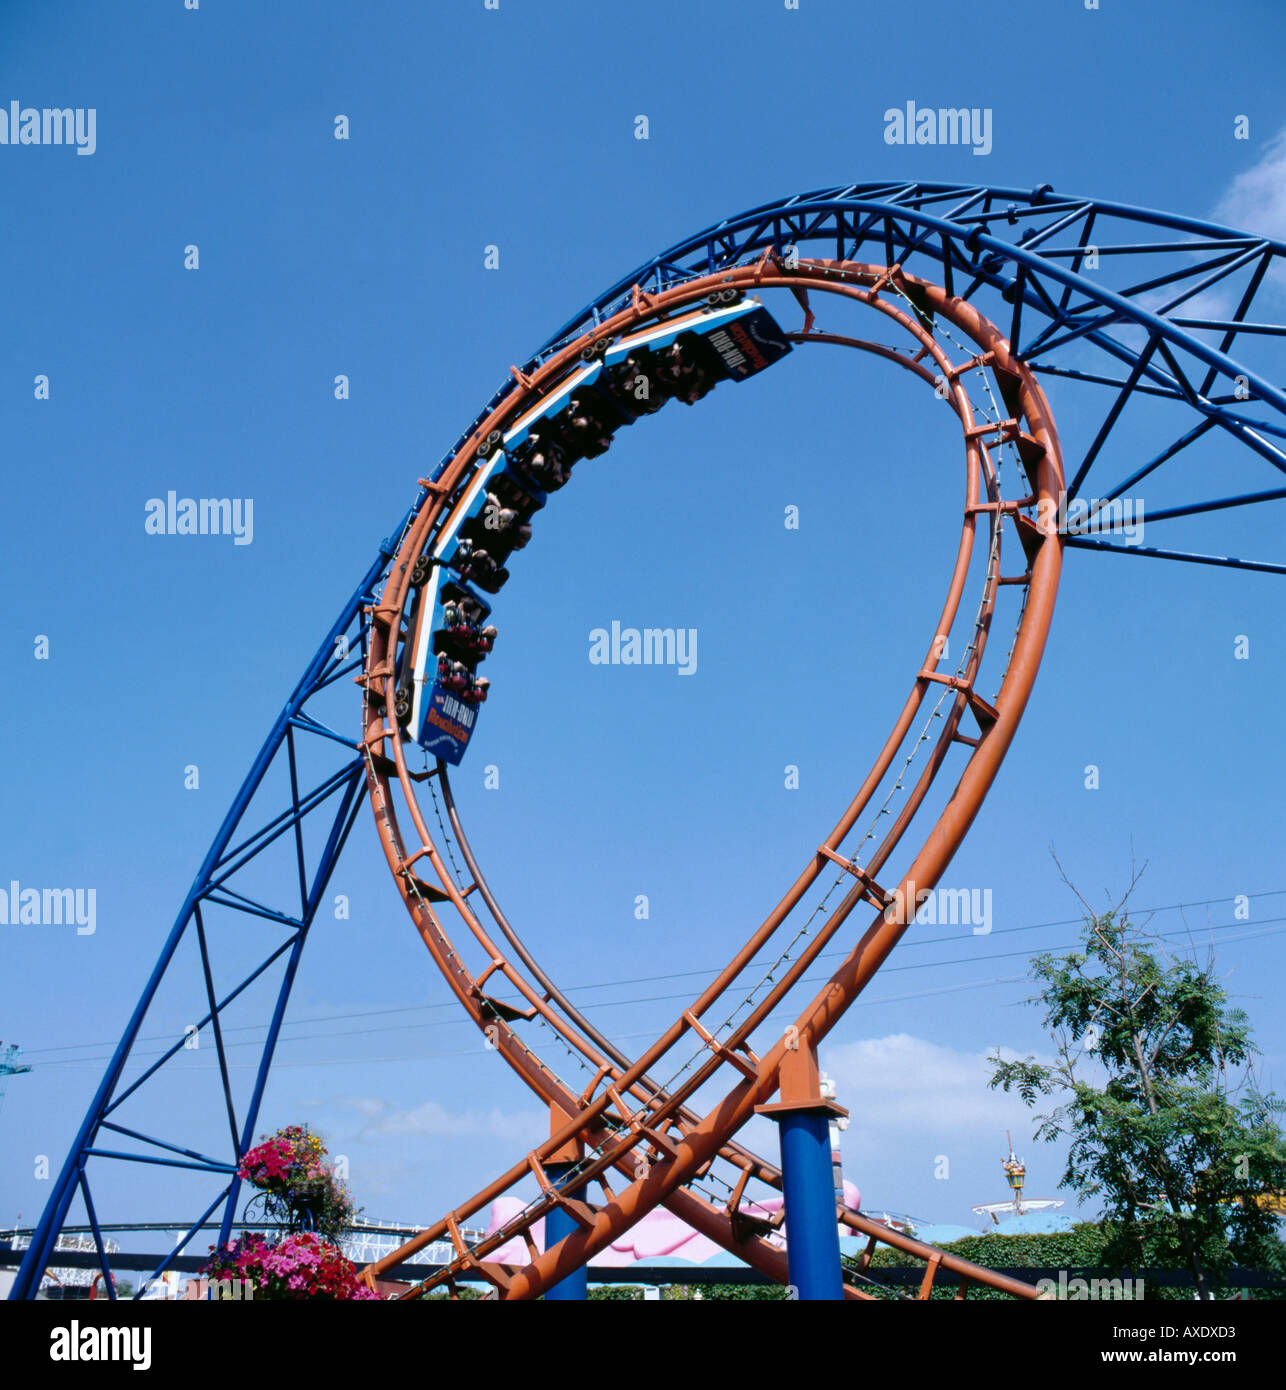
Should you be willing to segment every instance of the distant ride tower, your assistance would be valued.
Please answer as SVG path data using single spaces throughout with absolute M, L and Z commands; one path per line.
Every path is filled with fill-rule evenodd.
M 999 1224 L 1003 1217 L 1020 1216 L 1032 1211 L 1056 1209 L 1065 1205 L 1064 1199 L 1023 1199 L 1026 1170 L 1025 1163 L 1015 1153 L 1010 1132 L 1005 1131 L 1009 1148 L 1007 1159 L 1002 1160 L 1002 1167 L 1013 1196 L 1009 1201 L 972 1206 L 971 1210 L 980 1215 L 990 1215 L 994 1224 Z

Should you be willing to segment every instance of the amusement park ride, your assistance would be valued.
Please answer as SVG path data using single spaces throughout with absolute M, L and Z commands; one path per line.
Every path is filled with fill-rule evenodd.
M 400 1297 L 483 1282 L 497 1299 L 582 1296 L 586 1261 L 660 1204 L 803 1299 L 875 1297 L 874 1249 L 891 1245 L 924 1263 L 923 1298 L 940 1271 L 1026 1299 L 1037 1290 L 946 1254 L 835 1202 L 827 1125 L 838 1109 L 820 1087 L 816 1049 L 880 968 L 953 857 L 997 774 L 1028 700 L 1048 636 L 1066 548 L 1284 574 L 1286 562 L 1122 543 L 1113 508 L 1144 480 L 1173 479 L 1174 501 L 1146 513 L 1153 526 L 1286 499 L 1286 393 L 1279 387 L 1283 325 L 1272 320 L 1264 288 L 1286 270 L 1284 244 L 1191 219 L 1054 191 L 887 182 L 802 193 L 719 222 L 648 260 L 568 320 L 495 394 L 429 475 L 328 629 L 276 720 L 191 887 L 58 1177 L 11 1294 L 31 1299 L 78 1196 L 107 1270 L 94 1193 L 106 1165 L 149 1162 L 188 1170 L 204 1187 L 183 1245 L 215 1212 L 226 1241 L 242 1199 L 235 1166 L 251 1142 L 300 956 L 365 794 L 391 874 L 418 934 L 464 1010 L 551 1113 L 550 1139 L 366 1271 L 373 1281 L 431 1242 L 448 1241 L 452 1258 Z M 799 875 L 724 967 L 641 1055 L 629 1056 L 568 1000 L 497 900 L 463 825 L 450 782 L 491 690 L 478 669 L 496 641 L 509 568 L 561 488 L 623 428 L 667 404 L 726 390 L 790 353 L 827 345 L 872 355 L 922 382 L 926 409 L 952 410 L 960 430 L 962 517 L 942 610 L 888 737 L 834 828 L 802 847 Z M 135 1129 L 121 1107 L 182 1065 L 184 1036 L 154 1059 L 137 1055 L 141 1027 L 163 982 L 190 966 L 204 1002 L 198 1030 L 213 1046 L 222 1083 L 208 1143 Z M 271 985 L 266 1035 L 244 1100 L 234 1100 L 223 1027 L 228 1006 Z M 216 987 L 212 966 L 233 922 L 260 928 L 263 952 L 237 986 Z M 781 1166 L 745 1148 L 738 1133 L 757 1112 L 780 1124 Z M 478 1213 L 521 1188 L 521 1211 L 497 1230 L 478 1236 Z M 290 850 L 285 880 L 250 876 L 270 846 Z M 844 956 L 820 990 L 804 977 L 831 944 Z M 866 1238 L 865 1254 L 841 1269 L 837 1228 Z M 1075 401 L 1075 430 L 1058 431 L 1051 402 Z M 1228 495 L 1228 479 L 1257 469 L 1265 482 Z M 1130 457 L 1111 444 L 1121 418 L 1130 419 Z M 755 1202 L 776 1192 L 786 1200 L 769 1220 Z M 502 1264 L 492 1257 L 505 1245 L 526 1255 Z
M 1011 1136 L 1007 1130 L 1008 1156 L 1001 1164 L 1013 1196 L 1009 1201 L 972 1206 L 971 1210 L 980 1215 L 990 1216 L 994 1224 L 999 1224 L 1001 1217 L 1022 1216 L 1029 1212 L 1055 1209 L 1064 1206 L 1064 1199 L 1038 1199 L 1024 1198 L 1023 1193 L 1026 1175 L 1026 1166 L 1014 1151 Z

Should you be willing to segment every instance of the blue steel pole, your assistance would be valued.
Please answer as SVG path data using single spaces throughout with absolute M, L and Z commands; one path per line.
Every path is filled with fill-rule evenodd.
M 802 1108 L 778 1113 L 785 1208 L 789 1280 L 801 1301 L 837 1301 L 843 1298 L 834 1177 L 827 1110 Z
M 755 1113 L 768 1116 L 780 1125 L 780 1144 L 789 1282 L 798 1301 L 838 1301 L 844 1298 L 839 1244 L 833 1160 L 830 1141 L 830 1120 L 848 1115 L 846 1110 L 824 1094 L 815 1046 L 788 1048 L 781 1063 L 778 1102 L 757 1106 Z
M 588 1294 L 588 1267 L 583 1265 L 560 1282 L 547 1290 L 544 1296 L 547 1301 L 586 1301 Z M 578 1228 L 576 1221 L 561 1207 L 555 1206 L 545 1216 L 545 1248 L 549 1249 Z M 578 1167 L 576 1163 L 548 1163 L 545 1169 L 554 1185 L 561 1190 L 564 1182 L 568 1180 Z M 565 1192 L 570 1198 L 579 1199 L 583 1193 L 583 1187 Z
M 359 764 L 335 820 L 318 869 L 313 890 L 305 907 L 300 927 L 284 971 L 267 1037 L 265 1041 L 251 1099 L 245 1115 L 239 1152 L 245 1153 L 250 1147 L 270 1069 L 301 954 L 321 896 L 325 890 L 342 844 L 352 824 L 355 809 L 352 805 L 362 779 L 362 770 Z M 218 1243 L 221 1248 L 228 1244 L 239 1193 L 241 1178 L 234 1171 L 221 1223 Z

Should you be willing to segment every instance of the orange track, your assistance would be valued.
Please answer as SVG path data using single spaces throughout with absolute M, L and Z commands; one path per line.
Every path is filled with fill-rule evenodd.
M 517 382 L 450 462 L 402 538 L 383 595 L 371 613 L 364 743 L 370 798 L 385 855 L 417 929 L 455 995 L 494 1047 L 561 1121 L 543 1146 L 365 1273 L 371 1281 L 435 1239 L 451 1238 L 458 1258 L 406 1296 L 461 1278 L 486 1279 L 501 1298 L 533 1298 L 580 1266 L 660 1203 L 768 1276 L 786 1282 L 786 1259 L 773 1230 L 738 1210 L 749 1180 L 780 1186 L 778 1170 L 736 1143 L 737 1132 L 779 1089 L 783 1061 L 796 1049 L 815 1049 L 868 983 L 908 927 L 886 906 L 937 885 L 994 780 L 1028 700 L 1051 622 L 1061 566 L 1061 540 L 1035 520 L 1038 503 L 1056 503 L 1064 483 L 1053 419 L 1041 389 L 995 327 L 968 304 L 895 268 L 812 260 L 789 267 L 766 255 L 755 264 L 690 281 L 657 297 L 635 292 L 632 304 Z M 990 559 L 967 665 L 954 677 L 938 671 L 938 643 L 932 643 L 891 734 L 850 805 L 777 906 L 708 987 L 636 1062 L 606 1050 L 578 1016 L 530 979 L 485 926 L 449 871 L 421 811 L 401 732 L 383 714 L 393 703 L 398 635 L 414 565 L 477 463 L 476 448 L 494 430 L 503 429 L 581 360 L 581 351 L 731 285 L 741 290 L 789 288 L 807 305 L 807 290 L 817 289 L 872 308 L 912 337 L 910 355 L 833 333 L 796 336 L 880 351 L 928 380 L 945 379 L 964 434 L 966 481 L 961 537 L 937 634 L 950 632 L 966 587 L 979 516 L 985 517 Z M 854 877 L 842 900 L 740 1025 L 724 1036 L 712 1037 L 718 1022 L 705 1017 L 822 875 L 837 862 Z M 878 848 L 859 868 L 842 846 L 882 785 L 929 697 L 945 693 L 951 704 L 925 768 Z M 859 940 L 778 1041 L 760 1057 L 750 1051 L 750 1033 L 778 1006 L 855 909 L 864 903 L 877 911 Z M 484 992 L 496 975 L 582 1058 L 596 1079 L 580 1093 L 554 1074 L 513 1029 L 514 1013 Z M 1026 599 L 998 694 L 990 704 L 974 689 L 1000 582 L 1022 585 Z M 876 1241 L 899 1248 L 926 1262 L 925 1298 L 939 1267 L 1022 1298 L 1037 1291 L 934 1250 L 855 1213 L 838 1210 L 839 1220 Z M 969 749 L 959 780 L 910 864 L 889 884 L 882 873 L 951 751 Z M 516 1184 L 534 1175 L 541 1195 L 512 1224 L 471 1246 L 460 1229 Z M 991 374 L 1010 418 L 1002 425 L 977 420 L 960 377 L 978 367 Z M 554 1190 L 545 1168 L 582 1146 L 589 1147 L 577 1182 L 600 1186 L 602 1200 L 576 1202 Z M 1029 496 L 1001 498 L 990 452 L 1003 440 L 1017 447 L 1031 484 Z M 658 1087 L 648 1075 L 683 1040 L 703 1042 L 699 1060 L 676 1089 Z M 578 1228 L 551 1250 L 539 1250 L 531 1226 L 556 1203 L 572 1212 Z M 727 1201 L 717 1204 L 694 1186 L 717 1161 L 741 1172 Z M 975 345 L 974 357 L 953 361 L 926 324 L 928 316 L 948 322 Z M 442 908 L 457 912 L 484 966 L 472 971 L 442 924 Z M 695 1091 L 717 1075 L 731 1083 L 720 1101 L 701 1115 L 689 1107 Z M 1000 538 L 1017 530 L 1023 566 L 1007 577 L 998 574 Z M 524 1241 L 528 1263 L 501 1267 L 487 1256 L 515 1237 Z M 410 839 L 402 830 L 395 789 L 411 822 Z M 969 735 L 961 722 L 970 711 L 978 727 Z M 870 1297 L 853 1285 L 849 1297 Z

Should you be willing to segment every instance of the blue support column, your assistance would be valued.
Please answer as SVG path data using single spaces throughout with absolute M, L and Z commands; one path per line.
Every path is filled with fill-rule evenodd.
M 587 1301 L 588 1281 L 587 1266 L 583 1265 L 560 1282 L 547 1290 L 544 1296 L 547 1301 Z M 562 1207 L 553 1207 L 545 1217 L 545 1248 L 549 1249 L 578 1228 L 575 1220 Z M 574 1163 L 548 1163 L 545 1169 L 556 1188 L 561 1190 L 578 1165 Z M 583 1187 L 567 1190 L 566 1196 L 575 1199 L 583 1198 Z
M 800 1109 L 778 1113 L 786 1218 L 789 1279 L 801 1301 L 839 1301 L 843 1296 L 828 1110 Z
M 787 1052 L 780 1071 L 780 1102 L 756 1107 L 756 1113 L 767 1115 L 779 1124 L 789 1281 L 799 1301 L 838 1301 L 844 1299 L 833 1164 L 829 1125 L 832 1118 L 846 1115 L 848 1111 L 822 1095 L 816 1049 L 803 1047 Z

